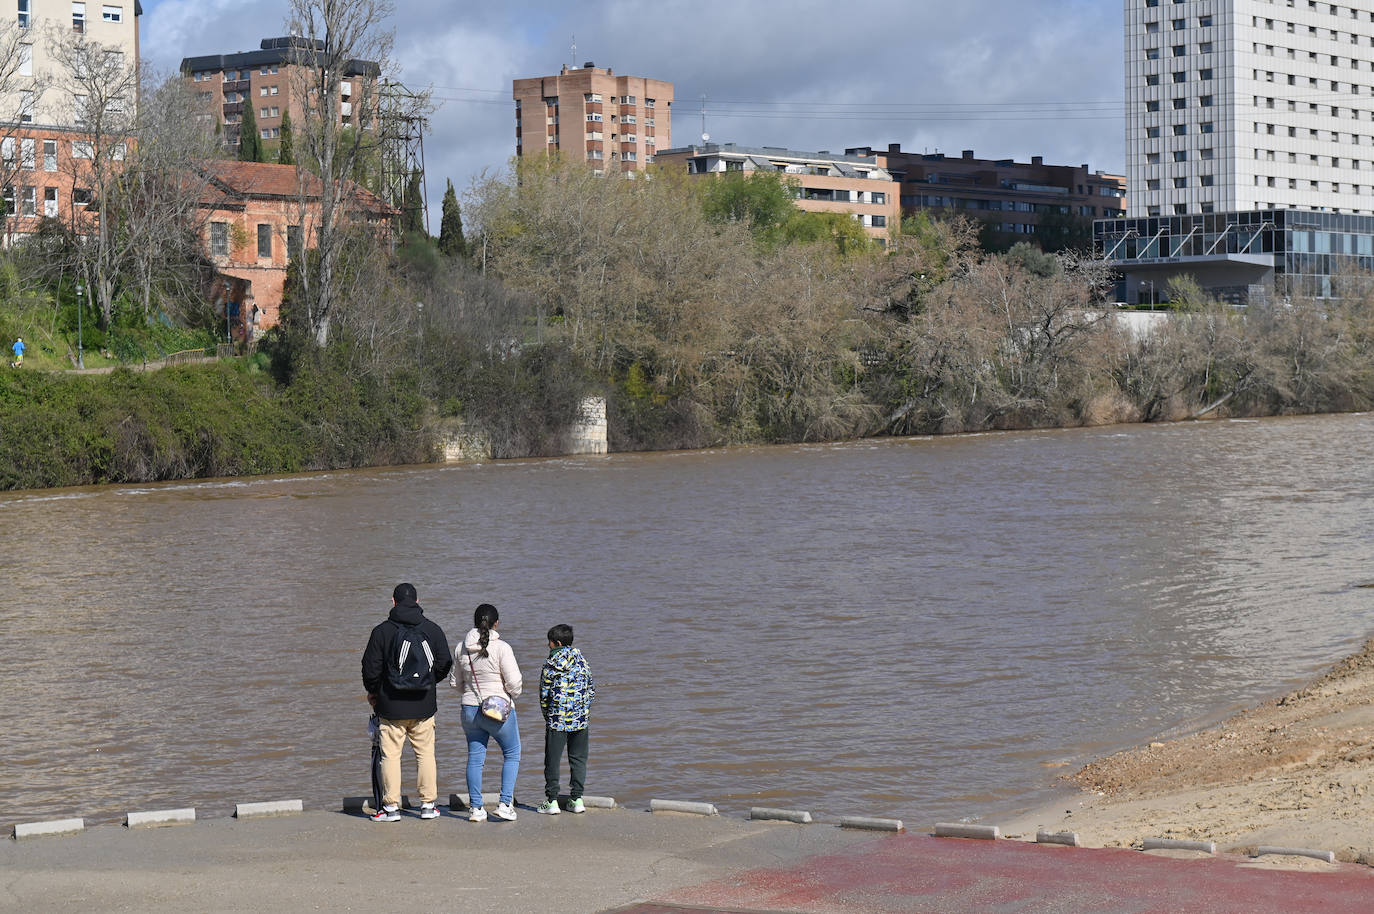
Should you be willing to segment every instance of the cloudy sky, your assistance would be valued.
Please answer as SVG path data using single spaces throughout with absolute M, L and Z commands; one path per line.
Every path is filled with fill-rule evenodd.
M 448 0 L 397 0 L 394 18 L 396 77 L 411 87 L 432 87 L 437 105 L 424 143 L 433 232 L 446 178 L 462 191 L 483 170 L 502 171 L 515 151 L 512 79 L 556 74 L 564 63 L 591 61 L 620 73 L 674 82 L 673 146 L 696 142 L 702 131 L 702 106 L 712 141 L 832 151 L 863 145 L 957 154 L 971 148 L 979 158 L 1046 159 L 1120 174 L 1124 166 L 1122 99 L 1122 6 L 1114 0 L 593 0 L 530 0 L 483 3 Z M 140 34 L 144 59 L 161 70 L 173 71 L 184 56 L 254 50 L 262 38 L 286 34 L 287 0 L 144 0 Z

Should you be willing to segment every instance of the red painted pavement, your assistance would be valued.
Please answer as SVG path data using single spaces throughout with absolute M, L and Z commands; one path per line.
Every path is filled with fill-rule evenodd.
M 1107 912 L 1114 914 L 1309 914 L 1371 914 L 1374 910 L 1374 870 L 1347 863 L 1317 871 L 1263 869 L 1243 866 L 1247 858 L 1233 856 L 1180 860 L 1120 849 L 1069 848 L 1006 840 L 988 841 L 890 835 L 841 854 L 819 857 L 780 869 L 759 869 L 675 892 L 652 903 L 620 909 L 625 914 L 672 914 L 686 907 L 694 911 L 777 911 L 825 914 L 832 912 L 1034 912 L 1040 914 Z

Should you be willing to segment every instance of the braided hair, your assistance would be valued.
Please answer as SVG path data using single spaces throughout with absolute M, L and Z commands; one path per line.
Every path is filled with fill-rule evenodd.
M 490 632 L 499 618 L 499 614 L 494 604 L 484 603 L 478 606 L 474 613 L 474 626 L 480 633 L 480 648 L 479 657 L 487 657 Z

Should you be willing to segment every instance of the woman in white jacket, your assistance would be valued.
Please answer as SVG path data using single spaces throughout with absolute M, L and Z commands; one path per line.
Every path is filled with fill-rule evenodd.
M 522 677 L 511 648 L 496 631 L 499 615 L 495 606 L 483 603 L 474 612 L 474 627 L 468 632 L 460 649 L 456 651 L 450 685 L 462 690 L 462 722 L 468 746 L 466 777 L 470 809 L 469 821 L 480 822 L 487 819 L 482 797 L 482 775 L 489 739 L 494 737 L 503 754 L 499 804 L 492 817 L 507 821 L 516 821 L 513 796 L 521 753 L 521 747 L 514 701 L 522 692 Z M 503 722 L 481 713 L 482 700 L 494 697 L 503 698 L 509 703 L 509 713 Z

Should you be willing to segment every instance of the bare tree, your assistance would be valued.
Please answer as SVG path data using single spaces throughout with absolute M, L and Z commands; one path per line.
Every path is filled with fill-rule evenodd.
M 383 133 L 379 121 L 382 108 L 379 75 L 395 70 L 391 54 L 395 37 L 387 22 L 395 10 L 389 0 L 291 0 L 288 22 L 293 34 L 302 36 L 290 50 L 287 61 L 293 65 L 292 97 L 302 103 L 302 122 L 295 125 L 295 141 L 299 165 L 316 173 L 322 184 L 318 225 L 314 228 L 319 261 L 316 270 L 302 274 L 309 327 L 321 347 L 329 341 L 331 326 L 343 301 L 344 285 L 338 260 L 346 245 L 351 206 L 356 200 L 353 182 L 381 160 Z M 421 117 L 429 109 L 429 93 L 411 93 L 403 113 Z
M 103 210 L 112 200 L 135 134 L 135 114 L 138 80 L 135 64 L 126 60 L 122 50 L 89 40 L 84 34 L 56 32 L 49 36 L 48 54 L 55 67 L 54 89 L 70 108 L 71 120 L 80 131 L 72 141 L 71 155 L 67 157 L 73 189 L 72 230 L 81 240 L 76 249 L 77 268 L 86 280 L 106 326 L 111 320 L 123 247 L 110 220 L 103 217 Z
M 204 233 L 210 210 L 203 205 L 210 182 L 207 171 L 194 166 L 217 157 L 220 142 L 197 118 L 198 106 L 185 78 L 177 74 L 146 79 L 136 119 L 136 141 L 102 216 L 117 221 L 127 259 L 127 266 L 145 315 L 156 306 L 184 318 L 204 317 L 194 313 L 196 306 L 204 303 L 203 286 Z

